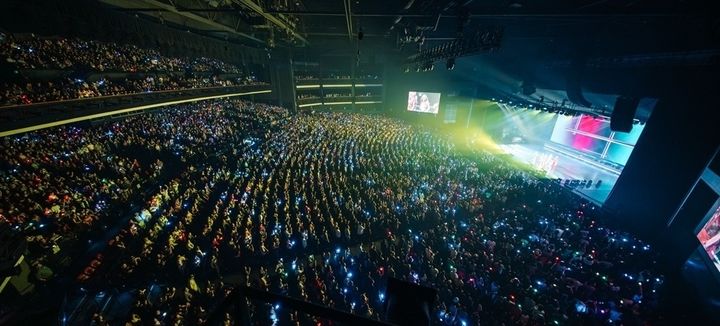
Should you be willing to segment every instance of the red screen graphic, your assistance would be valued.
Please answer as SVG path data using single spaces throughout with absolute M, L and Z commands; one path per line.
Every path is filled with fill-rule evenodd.
M 701 243 L 704 249 L 719 272 L 720 270 L 720 207 L 718 207 L 708 221 L 697 234 L 697 238 Z

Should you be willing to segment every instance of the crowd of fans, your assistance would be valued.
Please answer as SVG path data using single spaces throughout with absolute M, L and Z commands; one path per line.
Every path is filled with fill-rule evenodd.
M 324 97 L 329 98 L 346 97 L 350 97 L 353 95 L 348 92 L 331 92 L 326 94 L 325 92 Z M 311 93 L 300 93 L 297 95 L 297 99 L 303 99 L 320 98 L 320 95 Z M 368 97 L 379 96 L 370 92 L 365 93 L 360 93 L 356 94 L 356 97 Z
M 351 97 L 353 93 L 349 92 L 329 92 L 324 94 L 324 97 L 328 98 L 347 97 Z
M 360 73 L 362 74 L 358 74 L 357 79 L 371 79 L 376 80 L 380 79 L 380 76 L 376 74 L 364 74 Z
M 80 67 L 88 67 L 91 71 L 104 72 L 160 72 L 182 71 L 236 73 L 242 73 L 242 69 L 234 65 L 215 59 L 203 57 L 193 58 L 166 57 L 155 50 L 141 48 L 134 45 L 94 41 L 87 41 L 74 38 L 44 38 L 33 36 L 17 38 L 10 34 L 2 34 L 0 38 L 0 55 L 4 56 L 7 62 L 15 64 L 21 69 L 70 69 Z
M 313 80 L 320 79 L 320 77 L 315 75 L 297 74 L 296 72 L 295 77 L 295 79 L 298 80 Z
M 319 100 L 320 96 L 321 95 L 309 93 L 301 93 L 297 95 L 297 99 L 301 99 L 318 98 Z
M 658 318 L 656 303 L 664 278 L 652 272 L 654 254 L 649 245 L 627 234 L 607 229 L 596 218 L 596 209 L 549 180 L 539 180 L 482 151 L 466 152 L 464 147 L 443 136 L 382 116 L 333 113 L 303 113 L 291 116 L 282 108 L 236 101 L 215 101 L 185 106 L 84 129 L 70 126 L 1 140 L 3 193 L 14 197 L 3 202 L 2 221 L 23 229 L 47 227 L 33 259 L 52 254 L 52 238 L 73 236 L 78 228 L 96 228 L 99 221 L 142 189 L 151 189 L 118 232 L 113 234 L 102 253 L 79 273 L 76 281 L 94 288 L 116 287 L 132 293 L 135 301 L 125 321 L 128 325 L 203 324 L 233 284 L 244 284 L 377 319 L 382 319 L 386 280 L 390 276 L 438 289 L 439 297 L 431 318 L 441 325 L 523 325 L 615 323 L 633 324 Z M 254 323 L 330 324 L 276 304 L 249 304 L 248 310 Z M 107 316 L 95 314 L 95 323 L 105 323 Z
M 0 85 L 0 106 L 30 104 L 50 101 L 69 100 L 102 96 L 131 94 L 156 91 L 255 84 L 262 84 L 253 74 L 245 75 L 240 67 L 218 60 L 204 57 L 192 58 L 179 58 L 167 57 L 154 50 L 144 49 L 135 46 L 75 39 L 26 37 L 17 39 L 7 34 L 0 34 L 0 56 L 4 57 L 7 64 L 13 65 L 17 71 L 52 69 L 87 72 L 104 74 L 112 72 L 127 73 L 146 73 L 142 78 L 121 77 L 117 78 L 103 77 L 92 81 L 76 78 L 61 78 L 40 82 L 36 80 L 24 82 L 4 80 Z
M 139 79 L 131 79 L 113 80 L 104 78 L 94 81 L 67 78 L 55 81 L 41 82 L 28 82 L 24 84 L 10 83 L 3 83 L 0 89 L 0 106 L 13 105 L 21 105 L 54 101 L 71 100 L 106 96 L 134 94 L 148 92 L 178 90 L 187 89 L 262 84 L 250 79 L 243 78 L 223 79 L 216 77 L 166 76 L 159 75 L 157 76 L 149 76 Z
M 349 75 L 331 73 L 323 76 L 315 74 L 299 73 L 295 73 L 295 80 L 307 80 L 328 79 L 332 79 L 341 80 L 350 79 L 353 78 Z M 380 76 L 376 74 L 361 74 L 356 75 L 355 79 L 372 80 L 376 80 L 380 79 Z
M 369 97 L 380 96 L 379 94 L 372 92 L 365 92 L 363 93 L 356 93 L 356 97 Z

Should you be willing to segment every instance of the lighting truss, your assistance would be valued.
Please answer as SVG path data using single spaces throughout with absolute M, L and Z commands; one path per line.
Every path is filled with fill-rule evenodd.
M 449 59 L 472 55 L 481 52 L 487 52 L 499 49 L 504 31 L 500 28 L 488 28 L 490 29 L 479 30 L 469 37 L 458 38 L 443 44 L 423 50 L 407 58 L 406 65 L 425 65 L 429 62 L 442 61 Z

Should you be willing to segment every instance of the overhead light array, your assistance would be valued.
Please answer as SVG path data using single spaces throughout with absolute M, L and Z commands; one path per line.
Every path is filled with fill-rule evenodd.
M 461 37 L 440 45 L 425 49 L 407 58 L 404 69 L 405 72 L 416 71 L 430 71 L 436 61 L 446 61 L 446 68 L 451 71 L 455 66 L 455 59 L 460 57 L 467 56 L 482 52 L 487 52 L 495 50 L 500 47 L 503 34 L 502 28 L 490 28 L 476 31 L 471 37 Z

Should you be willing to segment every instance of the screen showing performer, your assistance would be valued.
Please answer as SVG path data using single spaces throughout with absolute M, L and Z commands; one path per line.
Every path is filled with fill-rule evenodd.
M 707 222 L 700 230 L 697 235 L 698 240 L 700 241 L 705 251 L 716 268 L 720 271 L 720 206 L 713 213 Z
M 417 91 L 410 91 L 408 94 L 408 103 L 407 110 L 417 112 L 438 114 L 440 102 L 441 93 L 436 93 Z

